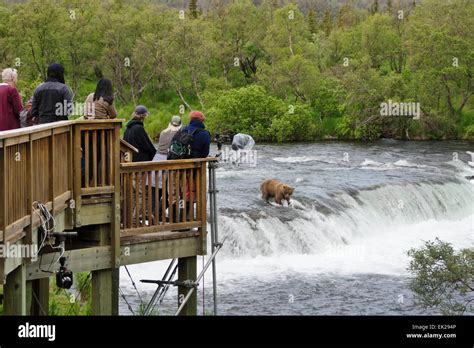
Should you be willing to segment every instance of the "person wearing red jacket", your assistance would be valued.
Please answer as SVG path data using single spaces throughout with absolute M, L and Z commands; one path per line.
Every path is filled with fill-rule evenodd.
M 17 80 L 17 70 L 9 68 L 2 71 L 2 83 L 0 83 L 0 131 L 5 131 L 20 128 L 20 113 L 23 109 L 20 96 L 16 88 Z

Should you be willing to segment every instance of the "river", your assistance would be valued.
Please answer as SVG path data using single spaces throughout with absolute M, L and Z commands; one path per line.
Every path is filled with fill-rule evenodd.
M 465 151 L 474 151 L 473 143 L 456 141 L 434 142 L 406 142 L 389 140 L 367 143 L 327 142 L 309 144 L 263 145 L 256 146 L 257 162 L 255 166 L 224 163 L 217 170 L 220 238 L 228 237 L 217 259 L 219 315 L 399 315 L 440 314 L 437 309 L 422 309 L 416 306 L 408 284 L 409 280 L 407 251 L 437 237 L 459 248 L 474 246 L 474 183 L 465 178 L 474 174 L 468 162 L 473 160 Z M 265 179 L 274 177 L 296 188 L 291 206 L 279 206 L 264 203 L 260 198 L 259 185 Z M 155 287 L 139 283 L 139 279 L 157 279 L 162 277 L 169 262 L 155 262 L 128 267 L 144 299 L 150 298 Z M 204 284 L 199 290 L 199 313 L 212 313 L 212 295 L 211 272 L 207 273 Z M 135 309 L 139 301 L 126 272 L 122 268 L 120 285 Z M 170 290 L 161 307 L 160 314 L 172 314 L 176 309 L 177 297 L 175 288 Z M 124 315 L 131 314 L 121 298 L 119 311 Z M 199 273 L 203 261 L 199 256 Z

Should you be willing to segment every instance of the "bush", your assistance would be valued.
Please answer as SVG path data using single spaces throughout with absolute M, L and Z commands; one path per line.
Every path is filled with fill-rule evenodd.
M 207 125 L 212 133 L 246 133 L 251 135 L 258 141 L 305 141 L 314 139 L 316 135 L 316 122 L 308 106 L 299 104 L 290 105 L 266 92 L 261 86 L 251 84 L 251 86 L 225 91 L 216 98 L 210 94 L 205 95 L 205 105 L 212 105 L 207 111 Z
M 410 263 L 409 270 L 414 276 L 410 283 L 410 288 L 415 294 L 417 304 L 425 308 L 432 307 L 437 307 L 445 314 L 461 314 L 467 312 L 471 312 L 474 308 L 472 304 L 474 300 L 474 251 L 467 249 L 463 249 L 459 251 L 455 251 L 451 245 L 438 239 L 434 242 L 426 242 L 422 248 L 418 249 L 412 249 L 407 253 L 412 259 Z

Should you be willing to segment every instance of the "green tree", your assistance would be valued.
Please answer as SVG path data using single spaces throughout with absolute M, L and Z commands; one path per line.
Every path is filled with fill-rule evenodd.
M 457 251 L 448 243 L 436 239 L 436 242 L 426 242 L 424 246 L 418 249 L 411 249 L 407 254 L 412 258 L 408 269 L 413 275 L 410 285 L 411 290 L 415 293 L 417 304 L 425 308 L 436 307 L 440 309 L 445 315 L 466 313 L 474 311 L 474 251 L 470 249 L 464 249 Z
M 196 19 L 198 17 L 198 13 L 197 0 L 190 0 L 189 5 L 189 11 L 192 18 Z
M 379 2 L 378 0 L 374 0 L 374 3 L 371 5 L 370 10 L 371 13 L 374 14 L 379 12 Z
M 325 12 L 323 17 L 321 26 L 323 31 L 325 32 L 326 36 L 329 36 L 333 27 L 333 20 L 332 13 L 330 8 L 326 8 Z
M 25 77 L 27 76 L 34 81 L 38 76 L 45 80 L 47 73 L 47 66 L 53 62 L 62 62 L 66 56 L 64 41 L 64 35 L 65 25 L 68 19 L 68 14 L 63 7 L 57 6 L 54 0 L 31 0 L 27 3 L 16 5 L 9 18 L 8 34 L 10 51 L 11 51 L 12 57 L 19 58 L 20 62 L 19 71 Z M 55 17 L 55 21 L 50 19 Z
M 408 38 L 407 43 L 410 57 L 409 61 L 412 68 L 420 79 L 433 82 L 431 84 L 423 83 L 417 92 L 421 95 L 426 95 L 425 110 L 429 112 L 448 111 L 452 118 L 457 121 L 461 113 L 474 93 L 474 85 L 473 81 L 474 71 L 474 17 L 470 15 L 474 10 L 474 3 L 455 0 L 449 3 L 435 0 L 427 0 L 420 4 L 411 15 L 408 31 Z M 461 28 L 458 23 L 463 23 Z
M 312 34 L 316 34 L 318 31 L 318 25 L 316 12 L 314 8 L 315 7 L 311 7 L 308 13 L 308 28 L 310 33 Z

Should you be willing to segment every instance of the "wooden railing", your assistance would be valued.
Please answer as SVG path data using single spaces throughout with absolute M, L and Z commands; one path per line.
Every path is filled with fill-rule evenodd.
M 76 208 L 75 209 L 75 225 L 79 227 L 84 225 L 81 215 L 82 205 L 90 203 L 109 203 L 114 197 L 115 192 L 120 193 L 115 189 L 119 182 L 120 148 L 120 131 L 122 120 L 88 120 L 86 121 L 77 121 L 74 125 L 74 195 Z M 117 195 L 115 205 L 119 204 L 119 195 Z M 113 216 L 118 215 L 118 208 L 116 215 L 114 212 Z M 115 219 L 118 225 L 118 219 Z
M 39 225 L 39 218 L 33 214 L 33 202 L 38 201 L 43 202 L 52 212 L 56 214 L 66 209 L 68 200 L 72 198 L 72 136 L 73 122 L 65 121 L 48 125 L 44 125 L 12 131 L 2 132 L 0 138 L 0 241 L 13 243 L 25 236 L 28 230 L 27 241 L 31 241 L 32 235 L 31 231 Z
M 121 236 L 128 236 L 152 232 L 186 230 L 194 228 L 205 229 L 206 221 L 206 164 L 214 158 L 189 160 L 154 162 L 128 163 L 121 163 Z

